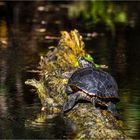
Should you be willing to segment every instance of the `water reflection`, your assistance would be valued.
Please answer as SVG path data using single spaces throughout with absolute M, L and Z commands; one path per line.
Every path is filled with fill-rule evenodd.
M 7 115 L 7 104 L 6 97 L 3 95 L 1 95 L 2 94 L 6 93 L 5 89 L 1 89 L 0 93 L 0 111 L 1 116 L 5 116 L 6 113 Z
M 139 128 L 140 120 L 140 103 L 139 105 L 140 99 L 139 93 L 140 91 L 140 73 L 139 71 L 140 65 L 137 60 L 139 60 L 140 52 L 137 44 L 139 39 L 137 36 L 136 32 L 135 34 L 130 32 L 126 35 L 124 31 L 123 33 L 121 29 L 115 38 L 116 39 L 110 37 L 102 36 L 104 37 L 95 38 L 85 43 L 89 46 L 93 47 L 93 53 L 91 50 L 91 54 L 96 57 L 96 61 L 101 64 L 101 63 L 105 64 L 109 66 L 109 72 L 114 76 L 117 81 L 119 88 L 119 92 L 121 101 L 118 105 L 118 109 L 121 116 L 120 116 L 123 120 L 126 125 L 127 128 L 126 133 L 130 136 L 134 138 L 139 138 L 139 134 L 140 126 Z M 92 48 L 88 48 L 89 50 Z M 92 45 L 94 44 L 95 46 Z
M 127 40 L 126 42 L 124 32 L 119 29 L 120 31 L 117 33 L 115 43 L 114 56 L 115 54 L 114 59 L 115 63 L 114 63 L 116 68 L 116 72 L 120 75 L 122 76 L 120 77 L 125 76 L 127 67 Z
M 27 18 L 21 19 L 25 13 L 23 14 L 22 8 L 26 5 L 22 5 L 19 1 L 19 3 L 14 3 L 16 8 L 12 9 L 11 5 L 8 3 L 9 10 L 11 11 L 11 15 L 13 18 L 7 20 L 5 19 L 0 19 L 0 60 L 1 58 L 0 65 L 0 124 L 0 139 L 7 138 L 13 139 L 26 138 L 64 138 L 67 134 L 69 127 L 67 130 L 63 121 L 60 117 L 53 117 L 46 114 L 40 114 L 40 103 L 37 97 L 31 92 L 27 88 L 24 84 L 24 81 L 29 78 L 36 76 L 35 74 L 27 73 L 28 70 L 35 69 L 39 61 L 40 53 L 42 53 L 48 48 L 44 46 L 50 46 L 48 42 L 47 43 L 45 38 L 46 34 L 45 19 L 42 23 L 44 24 L 36 23 L 30 24 L 35 17 L 38 21 L 40 20 L 39 15 L 41 14 L 36 11 L 32 12 L 33 16 L 29 14 L 31 18 L 29 21 L 27 16 Z M 31 11 L 35 5 L 36 8 L 36 1 L 33 5 L 29 4 L 32 8 L 27 10 Z M 24 21 L 23 23 L 20 21 Z M 56 24 L 58 25 L 58 21 Z
M 123 111 L 120 111 L 122 116 L 122 118 L 127 126 L 127 130 L 126 130 L 129 136 L 134 136 L 132 137 L 137 138 L 139 135 L 139 124 L 140 118 L 139 120 L 140 116 L 140 108 L 139 104 L 140 98 L 138 94 L 139 94 L 139 90 L 135 89 L 136 90 L 130 89 L 121 89 L 120 92 L 122 101 L 120 103 L 119 108 Z
M 37 77 L 36 74 L 29 73 L 26 71 L 36 68 L 41 54 L 46 52 L 47 46 L 56 45 L 56 41 L 58 39 L 58 31 L 71 28 L 71 24 L 66 15 L 68 6 L 66 5 L 58 5 L 46 4 L 43 2 L 29 2 L 27 7 L 27 3 L 14 2 L 15 5 L 14 10 L 10 3 L 2 5 L 5 12 L 7 7 L 10 12 L 5 15 L 6 11 L 3 16 L 0 12 L 0 85 L 0 138 L 8 138 L 12 139 L 19 138 L 54 138 L 52 139 L 73 137 L 74 135 L 71 128 L 67 127 L 72 125 L 65 125 L 65 122 L 59 116 L 55 117 L 40 113 L 40 103 L 38 99 L 24 84 L 25 80 L 33 77 Z M 140 65 L 138 62 L 140 61 L 139 36 L 139 27 L 135 30 L 131 30 L 126 33 L 120 30 L 118 31 L 115 39 L 108 34 L 93 34 L 94 38 L 89 37 L 86 41 L 87 50 L 95 57 L 96 63 L 108 65 L 110 73 L 117 79 L 121 101 L 118 106 L 118 109 L 122 117 L 128 128 L 126 131 L 131 136 L 135 138 L 140 138 L 139 132 L 140 130 L 140 98 L 139 94 L 140 90 Z M 72 123 L 66 120 L 66 123 L 70 124 Z M 74 28 L 77 25 L 73 25 Z
M 4 48 L 2 49 L 7 48 L 8 44 L 7 46 L 8 40 L 7 29 L 7 25 L 5 20 L 0 20 L 0 49 Z
M 66 120 L 65 118 L 65 120 L 60 116 L 57 114 L 48 114 L 44 112 L 39 112 L 41 113 L 38 113 L 34 119 L 32 118 L 31 120 L 31 118 L 26 120 L 25 123 L 25 128 L 28 129 L 32 130 L 39 134 L 37 137 L 38 138 L 45 138 L 54 139 L 58 138 L 56 139 L 74 138 L 74 136 L 76 133 L 76 129 L 74 125 L 70 120 Z M 34 137 L 33 135 L 32 137 Z

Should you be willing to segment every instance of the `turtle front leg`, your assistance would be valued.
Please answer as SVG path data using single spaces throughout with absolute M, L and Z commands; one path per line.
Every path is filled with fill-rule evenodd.
M 80 93 L 76 92 L 77 93 L 73 93 L 69 98 L 67 102 L 63 105 L 62 112 L 63 113 L 73 108 L 75 104 L 78 100 L 78 98 L 80 95 Z
M 114 117 L 118 117 L 118 114 L 116 109 L 116 105 L 114 103 L 110 102 L 109 101 L 107 108 L 107 110 L 111 112 L 112 113 Z

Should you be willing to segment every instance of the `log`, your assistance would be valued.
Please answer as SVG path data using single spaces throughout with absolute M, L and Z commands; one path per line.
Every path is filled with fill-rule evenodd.
M 38 81 L 34 79 L 28 79 L 24 84 L 30 85 L 36 88 L 37 93 L 42 105 L 42 111 L 46 110 L 49 111 L 50 109 L 52 114 L 52 107 L 55 111 L 53 113 L 59 114 L 63 105 L 66 101 L 68 97 L 65 91 L 66 86 L 68 79 L 71 75 L 79 66 L 77 60 L 79 56 L 89 57 L 90 55 L 84 49 L 85 45 L 82 39 L 82 37 L 77 30 L 74 30 L 69 33 L 65 31 L 61 32 L 61 38 L 59 42 L 57 47 L 51 47 L 49 51 L 47 52 L 46 56 L 41 56 L 39 65 L 38 70 L 40 71 L 39 76 L 40 74 L 40 80 Z M 69 137 L 76 139 L 129 139 L 124 132 L 123 122 L 121 120 L 117 120 L 111 113 L 106 110 L 102 110 L 99 108 L 94 107 L 91 103 L 77 103 L 73 109 L 66 113 L 62 116 L 67 124 L 71 125 L 73 133 L 75 133 L 74 137 Z M 68 124 L 67 122 L 72 122 Z

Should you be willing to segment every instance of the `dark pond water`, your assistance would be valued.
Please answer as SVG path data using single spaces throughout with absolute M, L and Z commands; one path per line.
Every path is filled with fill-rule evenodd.
M 37 74 L 28 71 L 36 68 L 39 61 L 40 55 L 45 53 L 48 46 L 57 44 L 59 31 L 64 29 L 68 30 L 72 28 L 78 28 L 84 36 L 88 32 L 83 32 L 83 29 L 79 28 L 74 23 L 67 19 L 66 10 L 67 12 L 67 5 L 63 4 L 57 6 L 58 2 L 53 8 L 50 2 L 44 9 L 43 2 L 31 2 L 27 4 L 25 3 L 13 3 L 0 3 L 0 75 L 0 138 L 8 138 L 12 139 L 21 138 L 54 138 L 52 139 L 61 138 L 66 138 L 71 135 L 69 127 L 63 124 L 65 123 L 61 118 L 49 116 L 46 119 L 46 115 L 40 112 L 40 103 L 36 95 L 24 84 L 25 80 L 33 77 L 37 78 Z M 140 52 L 139 43 L 140 39 L 139 32 L 140 27 L 138 28 L 123 30 L 118 30 L 116 35 L 114 38 L 106 34 L 100 34 L 93 38 L 85 40 L 87 50 L 95 59 L 97 63 L 109 65 L 109 71 L 116 79 L 119 86 L 119 92 L 121 100 L 117 107 L 120 114 L 127 127 L 126 131 L 128 135 L 134 138 L 140 138 L 140 70 Z M 53 35 L 55 40 L 49 39 L 47 38 Z M 11 7 L 14 4 L 14 9 Z

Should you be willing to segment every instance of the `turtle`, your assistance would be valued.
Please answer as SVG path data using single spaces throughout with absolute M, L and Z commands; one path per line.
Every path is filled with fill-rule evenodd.
M 70 110 L 81 100 L 91 102 L 95 107 L 98 106 L 104 107 L 109 111 L 115 116 L 118 116 L 118 114 L 116 110 L 116 102 L 117 104 L 120 100 L 118 94 L 118 86 L 114 78 L 107 72 L 106 72 L 99 68 L 97 69 L 94 62 L 90 61 L 89 61 L 83 57 L 80 57 L 78 60 L 80 66 L 70 77 L 66 86 L 66 92 L 71 96 L 67 99 L 69 100 L 65 103 L 64 104 L 62 108 L 62 112 L 64 113 Z

